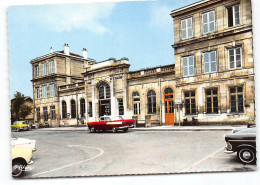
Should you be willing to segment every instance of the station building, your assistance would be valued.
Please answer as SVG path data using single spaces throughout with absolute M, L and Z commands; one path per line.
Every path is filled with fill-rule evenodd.
M 98 120 L 101 115 L 120 115 L 124 118 L 133 118 L 137 119 L 136 126 L 179 125 L 185 120 L 196 119 L 201 124 L 243 124 L 255 118 L 254 70 L 251 2 L 247 0 L 204 0 L 172 11 L 171 15 L 174 21 L 174 44 L 175 64 L 147 68 L 134 71 L 129 71 L 130 64 L 127 58 L 116 59 L 112 58 L 98 62 L 88 57 L 87 49 L 83 48 L 82 55 L 72 53 L 68 44 L 64 44 L 64 51 L 55 51 L 51 50 L 49 54 L 31 60 L 33 73 L 34 107 L 34 121 L 39 124 L 47 122 L 52 126 L 62 126 L 85 125 L 89 121 Z

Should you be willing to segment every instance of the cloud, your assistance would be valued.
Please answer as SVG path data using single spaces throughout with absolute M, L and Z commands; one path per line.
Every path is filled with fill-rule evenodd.
M 150 11 L 150 17 L 151 17 L 150 21 L 150 25 L 154 27 L 162 27 L 160 28 L 169 27 L 167 26 L 172 25 L 172 19 L 170 15 L 169 15 L 172 9 L 172 7 L 169 7 L 165 5 L 161 5 L 157 4 L 153 6 L 151 6 Z
M 23 11 L 19 11 L 22 15 L 27 17 L 27 21 L 32 21 L 37 24 L 41 24 L 51 30 L 58 32 L 69 31 L 73 29 L 86 29 L 95 33 L 102 34 L 107 33 L 105 32 L 110 32 L 109 28 L 104 25 L 105 20 L 109 18 L 112 12 L 115 7 L 115 3 L 87 3 L 85 4 L 74 4 L 54 5 L 50 5 L 32 6 L 26 7 Z

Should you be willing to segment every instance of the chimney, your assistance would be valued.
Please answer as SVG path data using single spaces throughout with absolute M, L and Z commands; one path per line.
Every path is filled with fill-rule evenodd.
M 70 54 L 69 47 L 69 46 L 66 42 L 64 45 L 64 52 L 67 56 L 68 55 Z
M 53 53 L 53 48 L 51 47 L 50 49 L 50 53 Z
M 86 59 L 87 59 L 87 49 L 85 48 L 83 48 L 82 53 L 83 58 Z

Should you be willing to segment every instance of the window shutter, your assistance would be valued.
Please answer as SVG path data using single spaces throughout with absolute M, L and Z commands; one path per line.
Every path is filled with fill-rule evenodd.
M 189 76 L 194 76 L 195 75 L 195 71 L 194 66 L 195 68 L 194 61 L 194 56 L 189 56 Z
M 212 51 L 211 53 L 210 51 L 210 55 L 211 67 L 211 72 L 217 72 L 216 57 L 216 51 Z
M 208 14 L 206 13 L 205 12 L 202 16 L 203 28 L 203 33 L 205 33 L 203 34 L 208 33 Z
M 193 36 L 193 29 L 192 18 L 188 18 L 187 21 L 188 32 L 187 35 L 188 33 L 188 38 L 194 37 Z
M 240 9 L 239 11 L 239 5 L 235 5 L 234 8 L 234 18 L 235 20 L 234 21 L 235 25 L 239 25 L 240 23 L 240 11 L 239 13 Z
M 188 57 L 183 57 L 183 75 L 184 77 L 188 76 L 188 59 L 187 61 Z
M 205 52 L 204 55 L 204 69 L 205 73 L 209 73 L 210 71 L 210 65 L 209 56 L 209 52 Z
M 181 22 L 182 35 L 182 39 L 186 39 L 187 37 L 187 30 L 186 32 L 187 28 L 187 19 L 183 20 Z
M 209 30 L 207 31 L 211 32 L 215 31 L 215 11 L 210 11 L 212 12 L 208 12 L 208 18 Z

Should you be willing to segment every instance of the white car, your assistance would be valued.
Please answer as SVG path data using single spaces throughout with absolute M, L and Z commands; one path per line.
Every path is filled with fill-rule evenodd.
M 19 147 L 32 148 L 33 151 L 36 151 L 36 140 L 32 140 L 24 138 L 19 138 L 15 137 L 12 133 L 11 136 L 11 146 L 14 147 Z

